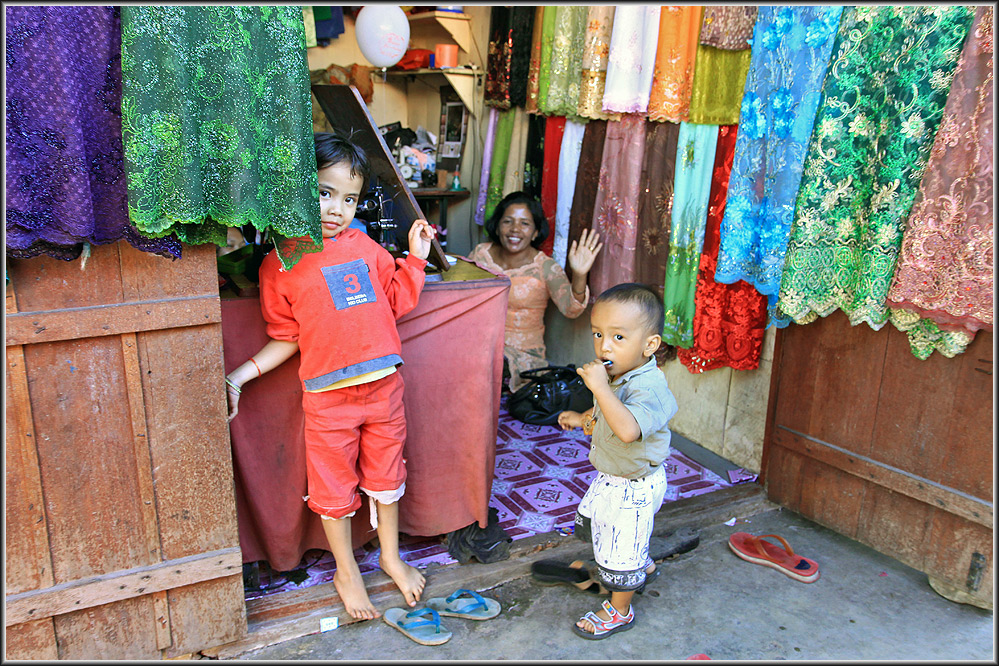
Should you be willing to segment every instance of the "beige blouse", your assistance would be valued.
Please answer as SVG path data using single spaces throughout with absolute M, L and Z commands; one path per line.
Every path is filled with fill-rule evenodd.
M 501 268 L 493 259 L 490 253 L 492 242 L 478 244 L 469 255 L 469 260 L 492 273 L 506 275 L 511 281 L 505 327 L 504 354 L 508 361 L 511 375 L 510 390 L 515 391 L 528 382 L 520 377 L 520 371 L 548 366 L 544 338 L 544 316 L 549 298 L 553 301 L 563 315 L 572 320 L 583 313 L 589 300 L 589 287 L 579 301 L 573 294 L 571 284 L 562 267 L 549 256 L 539 251 L 531 263 L 508 271 Z

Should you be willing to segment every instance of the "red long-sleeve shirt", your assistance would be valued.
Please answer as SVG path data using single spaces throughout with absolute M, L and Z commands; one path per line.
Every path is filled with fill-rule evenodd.
M 261 306 L 268 336 L 273 339 L 298 342 L 301 356 L 299 375 L 306 390 L 318 390 L 343 379 L 401 364 L 401 343 L 395 321 L 416 306 L 424 284 L 426 261 L 411 254 L 398 260 L 358 229 L 347 228 L 334 238 L 325 238 L 322 252 L 305 254 L 291 270 L 283 271 L 274 251 L 264 257 L 259 273 Z

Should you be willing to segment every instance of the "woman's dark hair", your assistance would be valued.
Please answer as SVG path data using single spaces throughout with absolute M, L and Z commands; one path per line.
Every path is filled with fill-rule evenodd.
M 361 176 L 362 182 L 361 195 L 365 192 L 371 173 L 371 164 L 364 150 L 341 133 L 318 132 L 314 133 L 317 170 L 340 164 L 350 165 L 350 173 L 352 177 Z
M 637 283 L 620 283 L 607 289 L 596 298 L 594 303 L 605 302 L 614 302 L 635 303 L 640 307 L 643 313 L 644 323 L 649 332 L 662 336 L 664 330 L 665 318 L 664 303 L 658 292 L 648 285 Z M 676 359 L 676 350 L 675 346 L 662 342 L 655 353 L 657 364 L 661 366 L 665 361 Z
M 538 250 L 547 237 L 549 232 L 547 220 L 540 202 L 535 198 L 522 191 L 517 191 L 507 195 L 498 203 L 489 219 L 485 222 L 484 227 L 490 240 L 496 244 L 500 243 L 497 231 L 498 225 L 506 210 L 510 205 L 525 204 L 528 208 L 533 218 L 538 234 L 536 238 L 531 241 L 531 246 Z

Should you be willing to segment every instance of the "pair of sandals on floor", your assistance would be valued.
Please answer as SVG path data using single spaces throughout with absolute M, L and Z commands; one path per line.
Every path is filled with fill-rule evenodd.
M 544 585 L 566 584 L 594 594 L 609 595 L 609 591 L 592 575 L 597 563 L 592 559 L 587 561 L 577 560 L 568 564 L 555 560 L 542 560 L 532 563 L 532 578 L 537 582 Z M 604 639 L 615 633 L 628 630 L 633 626 L 634 612 L 630 606 L 627 614 L 623 615 L 606 600 L 600 604 L 610 619 L 605 621 L 591 611 L 581 617 L 595 628 L 592 633 L 575 624 L 571 627 L 577 635 L 590 640 Z M 655 563 L 691 550 L 699 544 L 699 532 L 692 528 L 681 528 L 669 533 L 664 537 L 651 537 L 649 548 L 649 557 Z M 648 574 L 644 583 L 636 592 L 642 595 L 647 585 L 660 576 L 657 568 Z
M 413 610 L 398 608 L 390 608 L 382 615 L 385 622 L 419 644 L 429 646 L 442 644 L 451 639 L 452 632 L 441 625 L 440 616 L 449 616 L 481 621 L 496 617 L 501 611 L 501 604 L 494 599 L 483 597 L 473 590 L 459 589 L 447 597 L 428 598 L 425 607 Z

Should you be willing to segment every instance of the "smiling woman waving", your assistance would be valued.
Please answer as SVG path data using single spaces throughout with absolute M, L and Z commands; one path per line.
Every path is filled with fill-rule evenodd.
M 494 213 L 484 225 L 490 241 L 477 245 L 469 255 L 469 260 L 492 272 L 508 276 L 511 280 L 504 338 L 504 356 L 509 368 L 510 378 L 509 390 L 515 391 L 527 382 L 519 376 L 522 371 L 547 366 L 544 338 L 544 314 L 550 298 L 563 315 L 574 319 L 584 312 L 589 299 L 587 277 L 597 255 L 603 246 L 596 231 L 583 230 L 579 240 L 572 243 L 567 256 L 568 265 L 572 270 L 571 282 L 560 265 L 538 249 L 549 233 L 548 224 L 540 202 L 523 192 L 512 192 L 497 204 Z

